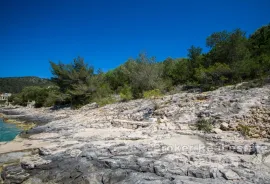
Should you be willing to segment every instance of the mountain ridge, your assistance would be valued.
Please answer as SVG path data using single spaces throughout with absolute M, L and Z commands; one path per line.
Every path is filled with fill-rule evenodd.
M 23 77 L 0 77 L 0 92 L 11 93 L 17 93 L 21 92 L 24 87 L 31 86 L 48 86 L 52 84 L 53 83 L 49 80 L 51 79 L 42 78 L 35 76 L 25 76 Z

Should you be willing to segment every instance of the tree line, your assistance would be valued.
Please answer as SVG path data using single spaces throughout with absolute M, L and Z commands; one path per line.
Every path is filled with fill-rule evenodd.
M 51 80 L 54 85 L 46 88 L 40 87 L 28 87 L 22 90 L 22 92 L 13 96 L 11 100 L 16 104 L 25 105 L 28 100 L 36 100 L 36 107 L 58 105 L 72 105 L 72 107 L 79 107 L 91 102 L 97 102 L 101 105 L 112 103 L 116 101 L 125 101 L 140 98 L 154 96 L 158 96 L 169 92 L 175 90 L 178 86 L 182 86 L 186 89 L 191 88 L 196 88 L 202 91 L 213 90 L 221 86 L 238 83 L 244 81 L 263 78 L 269 76 L 270 72 L 270 24 L 260 28 L 248 37 L 240 28 L 230 32 L 226 31 L 216 32 L 206 38 L 206 45 L 210 50 L 204 54 L 202 48 L 192 45 L 188 50 L 187 58 L 168 58 L 161 62 L 157 62 L 155 57 L 149 57 L 144 52 L 134 59 L 130 59 L 120 66 L 105 73 L 100 70 L 96 72 L 93 66 L 88 66 L 84 59 L 80 57 L 75 58 L 71 64 L 57 63 L 50 61 L 53 76 Z
M 25 87 L 32 86 L 38 86 L 45 87 L 53 84 L 48 79 L 44 79 L 36 77 L 32 77 L 30 76 L 28 77 L 12 77 L 0 78 L 0 93 L 20 93 Z

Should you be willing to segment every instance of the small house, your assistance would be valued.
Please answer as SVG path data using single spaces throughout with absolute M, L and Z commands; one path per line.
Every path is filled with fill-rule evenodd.
M 0 101 L 8 101 L 8 99 L 11 95 L 11 93 L 0 93 Z

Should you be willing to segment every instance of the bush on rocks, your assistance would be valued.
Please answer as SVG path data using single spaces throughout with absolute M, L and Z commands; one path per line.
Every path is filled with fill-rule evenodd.
M 249 136 L 250 135 L 250 131 L 251 131 L 250 127 L 246 125 L 239 124 L 238 127 L 238 129 L 243 136 Z
M 196 123 L 196 125 L 197 129 L 203 131 L 207 133 L 211 132 L 212 128 L 213 130 L 213 125 L 211 120 L 209 119 L 199 119 Z
M 120 94 L 120 96 L 123 102 L 124 101 L 128 101 L 132 99 L 133 97 L 131 87 L 127 85 L 126 85 L 121 89 Z
M 153 98 L 157 98 L 161 96 L 162 95 L 160 90 L 159 89 L 155 89 L 153 90 L 145 91 L 143 94 L 144 98 L 150 99 Z

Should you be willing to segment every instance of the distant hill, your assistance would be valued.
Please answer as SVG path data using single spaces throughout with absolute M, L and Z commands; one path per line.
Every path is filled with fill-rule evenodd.
M 21 92 L 24 87 L 31 86 L 48 86 L 52 84 L 52 83 L 49 79 L 45 79 L 37 77 L 8 77 L 6 78 L 0 78 L 0 94 L 1 92 L 10 93 L 17 93 Z

